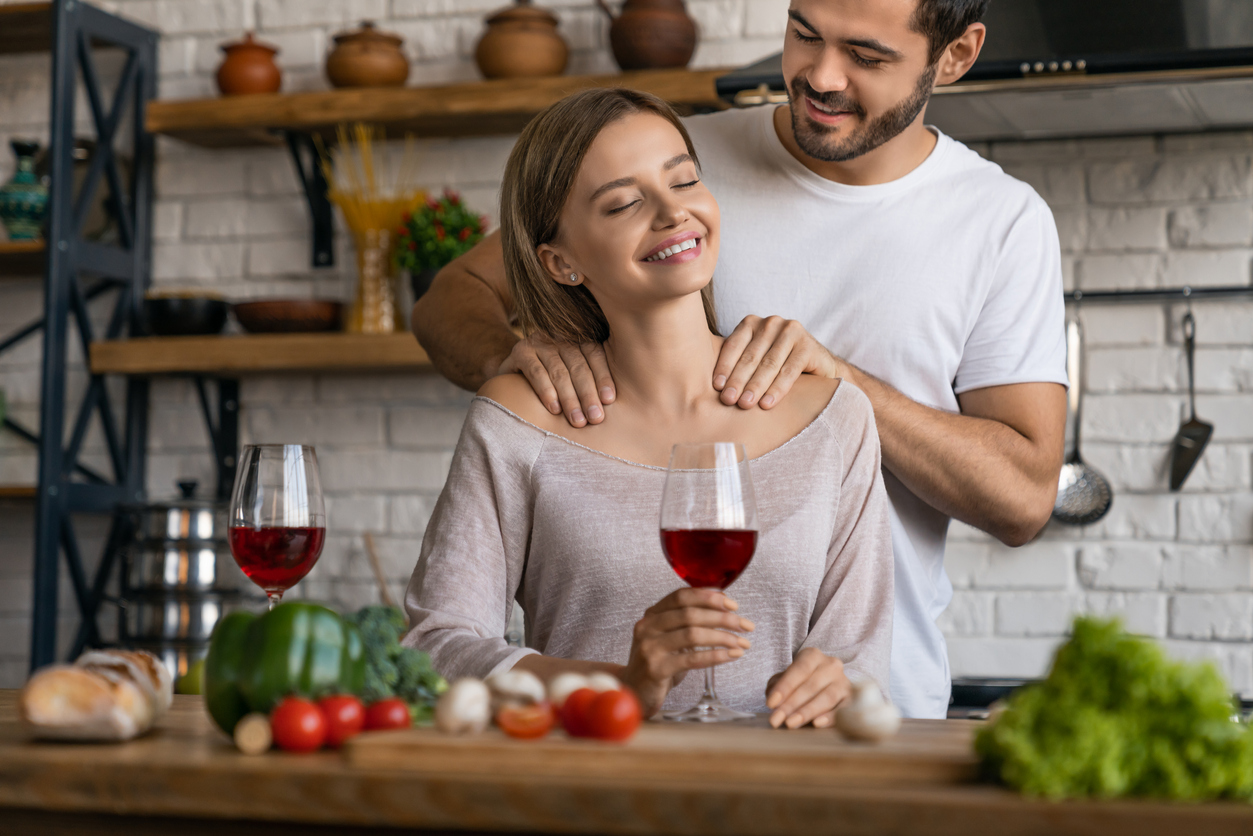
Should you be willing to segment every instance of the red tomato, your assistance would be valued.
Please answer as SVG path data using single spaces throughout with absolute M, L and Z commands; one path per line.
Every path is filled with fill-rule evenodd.
M 522 739 L 533 739 L 542 737 L 547 734 L 554 724 L 554 713 L 548 703 L 539 703 L 527 706 L 506 705 L 497 712 L 495 719 L 498 726 L 509 736 Z
M 588 710 L 587 722 L 590 735 L 602 740 L 623 741 L 629 739 L 635 732 L 641 723 L 642 711 L 637 699 L 631 691 L 623 689 L 598 693 Z
M 389 698 L 374 702 L 365 709 L 365 730 L 389 730 L 410 728 L 411 720 L 407 704 L 399 698 Z
M 346 740 L 362 731 L 365 721 L 365 708 L 359 699 L 350 695 L 336 695 L 323 698 L 316 703 L 326 719 L 326 745 L 332 748 L 337 748 Z
M 311 752 L 321 748 L 326 738 L 327 724 L 323 714 L 314 703 L 300 697 L 287 697 L 279 703 L 270 715 L 271 729 L 274 743 L 281 749 L 294 752 Z
M 588 710 L 599 693 L 589 688 L 581 688 L 571 693 L 566 699 L 561 709 L 561 719 L 563 727 L 570 736 L 577 737 L 588 737 L 591 733 L 588 723 Z

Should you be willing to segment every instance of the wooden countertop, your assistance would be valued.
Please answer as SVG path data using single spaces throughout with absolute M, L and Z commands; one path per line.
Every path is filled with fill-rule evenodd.
M 212 728 L 198 697 L 180 697 L 154 733 L 126 744 L 55 744 L 29 741 L 16 718 L 16 691 L 0 691 L 0 808 L 0 819 L 26 833 L 211 832 L 232 819 L 228 833 L 319 833 L 332 824 L 340 834 L 399 827 L 441 831 L 649 834 L 911 834 L 1147 836 L 1247 834 L 1253 831 L 1253 805 L 1233 803 L 1193 805 L 1133 802 L 1053 803 L 1026 800 L 1003 789 L 975 783 L 975 763 L 968 744 L 976 724 L 964 721 L 907 721 L 899 737 L 882 747 L 847 744 L 831 731 L 778 732 L 762 728 L 675 727 L 647 724 L 628 745 L 566 740 L 558 734 L 541 741 L 513 741 L 493 732 L 471 738 L 451 738 L 426 730 L 362 735 L 339 754 L 241 756 Z

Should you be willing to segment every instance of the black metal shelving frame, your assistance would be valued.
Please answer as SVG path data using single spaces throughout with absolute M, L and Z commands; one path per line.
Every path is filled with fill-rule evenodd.
M 144 127 L 145 105 L 156 96 L 158 33 L 76 0 L 55 0 L 49 7 L 51 38 L 51 104 L 49 130 L 50 188 L 43 317 L 0 340 L 0 352 L 42 332 L 41 399 L 38 433 L 7 417 L 4 427 L 39 446 L 30 668 L 55 662 L 60 561 L 63 554 L 81 618 L 72 653 L 99 642 L 98 613 L 118 553 L 128 534 L 122 506 L 143 499 L 148 408 L 148 379 L 128 377 L 120 418 L 103 376 L 93 374 L 68 424 L 67 382 L 71 340 L 78 340 L 85 359 L 95 338 L 115 339 L 134 331 L 150 276 L 152 187 L 154 142 Z M 89 579 L 72 516 L 85 513 L 112 514 L 110 529 L 94 576 Z M 74 153 L 76 105 L 81 94 L 87 105 L 97 144 L 81 186 L 75 191 Z M 86 240 L 81 233 L 85 219 L 103 182 L 108 183 L 108 204 L 118 232 L 115 245 Z M 82 461 L 82 448 L 93 419 L 98 418 L 106 446 L 110 473 L 102 473 Z M 96 67 L 99 49 L 120 50 L 124 62 L 115 88 L 107 90 Z M 113 293 L 112 310 L 103 333 L 98 334 L 89 313 L 89 302 Z M 130 178 L 124 178 L 118 165 L 119 147 L 128 125 L 132 141 Z

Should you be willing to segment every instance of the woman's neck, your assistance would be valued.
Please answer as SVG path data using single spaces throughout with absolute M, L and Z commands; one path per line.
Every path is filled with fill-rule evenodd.
M 611 337 L 605 343 L 606 355 L 618 394 L 617 402 L 625 401 L 654 412 L 660 420 L 670 416 L 677 419 L 689 414 L 700 402 L 713 394 L 712 376 L 722 338 L 709 332 L 700 295 L 692 294 L 669 305 L 643 312 L 630 312 L 610 318 Z

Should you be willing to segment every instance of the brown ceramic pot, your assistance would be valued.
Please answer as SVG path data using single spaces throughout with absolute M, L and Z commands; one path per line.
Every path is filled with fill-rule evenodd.
M 397 87 L 405 85 L 410 69 L 409 63 L 401 49 L 403 39 L 398 35 L 378 30 L 372 21 L 363 21 L 359 30 L 334 35 L 335 46 L 326 60 L 326 74 L 331 84 L 337 88 L 360 87 Z
M 487 29 L 476 47 L 475 60 L 482 74 L 489 79 L 539 77 L 561 75 L 565 70 L 568 59 L 568 47 L 557 31 L 558 18 L 547 10 L 530 5 L 530 0 L 518 0 L 514 5 L 498 10 L 486 18 Z
M 281 86 L 281 72 L 274 60 L 279 48 L 254 40 L 251 33 L 246 33 L 242 41 L 222 44 L 221 48 L 225 54 L 224 60 L 217 70 L 216 79 L 219 90 L 224 95 L 234 95 L 277 92 Z
M 685 67 L 691 59 L 697 43 L 696 23 L 686 12 L 683 0 L 626 0 L 619 15 L 615 18 L 604 0 L 597 0 L 598 4 L 611 19 L 610 38 L 612 52 L 621 70 L 635 70 Z

